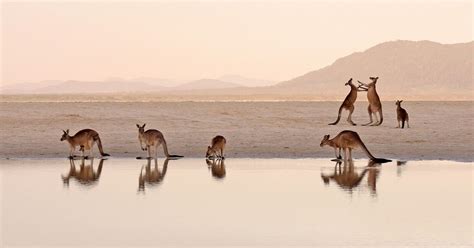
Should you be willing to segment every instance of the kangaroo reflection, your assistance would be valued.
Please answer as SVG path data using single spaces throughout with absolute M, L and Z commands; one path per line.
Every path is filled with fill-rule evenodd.
M 90 165 L 85 165 L 86 159 L 82 156 L 81 163 L 79 169 L 76 168 L 74 159 L 69 159 L 70 165 L 70 169 L 68 175 L 61 175 L 63 182 L 65 186 L 69 187 L 71 177 L 72 178 L 82 185 L 93 185 L 98 182 L 101 175 L 103 164 L 105 160 L 101 158 L 99 164 L 97 171 L 94 171 L 93 165 L 94 159 L 90 159 Z
M 221 179 L 225 178 L 226 174 L 226 171 L 224 161 L 223 159 L 206 159 L 206 164 L 207 162 L 208 167 L 211 171 L 212 176 L 217 179 Z
M 139 177 L 139 191 L 145 191 L 145 185 L 153 186 L 157 185 L 162 182 L 166 174 L 168 165 L 169 159 L 165 159 L 161 170 L 158 167 L 157 159 L 155 158 L 148 158 L 147 160 L 147 164 L 143 166 L 142 166 Z M 154 165 L 152 169 L 151 162 L 153 160 L 154 160 Z
M 376 166 L 380 164 L 370 160 L 368 164 L 361 172 L 356 170 L 353 160 L 344 160 L 344 165 L 342 166 L 342 162 L 338 161 L 335 166 L 333 174 L 327 175 L 321 173 L 321 178 L 325 184 L 329 185 L 330 181 L 334 181 L 339 187 L 351 194 L 355 188 L 359 187 L 364 177 L 367 175 L 367 185 L 370 191 L 371 195 L 376 196 L 376 185 L 379 174 L 378 168 Z

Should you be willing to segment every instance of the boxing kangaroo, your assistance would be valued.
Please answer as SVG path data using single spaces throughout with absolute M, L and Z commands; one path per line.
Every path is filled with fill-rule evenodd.
M 350 124 L 355 126 L 356 124 L 352 121 L 351 117 L 353 112 L 354 112 L 354 104 L 357 98 L 357 92 L 360 91 L 365 91 L 364 89 L 360 89 L 353 84 L 352 82 L 352 78 L 351 77 L 347 83 L 345 83 L 345 86 L 350 86 L 350 91 L 341 105 L 338 112 L 338 116 L 336 121 L 332 123 L 328 124 L 329 125 L 335 125 L 340 121 L 342 110 L 345 109 L 349 111 L 349 114 L 347 120 Z
M 377 126 L 381 125 L 383 121 L 382 106 L 381 101 L 377 93 L 376 89 L 376 85 L 378 78 L 379 77 L 370 77 L 371 82 L 368 84 L 366 84 L 360 81 L 357 82 L 361 85 L 359 85 L 358 88 L 364 90 L 362 91 L 367 91 L 367 96 L 369 104 L 368 109 L 369 116 L 370 118 L 370 122 L 366 124 L 363 124 L 363 126 L 371 125 L 372 126 Z M 372 115 L 374 115 L 377 123 L 373 123 L 373 119 Z M 377 113 L 379 113 L 380 121 L 377 120 Z

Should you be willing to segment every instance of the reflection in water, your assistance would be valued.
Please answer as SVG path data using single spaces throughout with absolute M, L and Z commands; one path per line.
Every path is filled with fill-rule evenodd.
M 206 163 L 211 171 L 212 176 L 216 178 L 217 179 L 221 179 L 225 178 L 226 174 L 226 170 L 225 166 L 224 161 L 223 159 L 206 159 Z
M 379 174 L 378 163 L 370 160 L 368 164 L 361 172 L 356 170 L 353 160 L 344 160 L 344 165 L 342 166 L 342 162 L 338 161 L 335 166 L 333 174 L 324 175 L 326 174 L 321 173 L 321 177 L 324 183 L 328 185 L 332 179 L 339 187 L 348 192 L 352 194 L 353 190 L 359 186 L 365 176 L 367 175 L 367 185 L 369 189 L 372 196 L 376 196 L 376 187 L 377 181 Z
M 161 170 L 158 167 L 157 159 L 155 158 L 148 158 L 147 160 L 147 164 L 143 166 L 142 166 L 139 177 L 139 191 L 145 191 L 146 184 L 150 187 L 157 185 L 162 182 L 166 174 L 168 165 L 169 159 L 165 159 Z M 154 166 L 152 170 L 151 166 L 151 161 L 154 160 Z
M 105 160 L 103 159 L 100 160 L 99 165 L 97 171 L 94 171 L 93 165 L 94 161 L 93 157 L 90 161 L 90 165 L 85 165 L 86 159 L 82 156 L 80 167 L 79 169 L 76 169 L 75 163 L 75 159 L 69 159 L 70 165 L 70 169 L 68 175 L 61 175 L 63 182 L 66 187 L 69 187 L 69 183 L 71 178 L 75 179 L 78 182 L 82 185 L 92 185 L 96 184 L 99 180 L 102 170 L 103 164 Z

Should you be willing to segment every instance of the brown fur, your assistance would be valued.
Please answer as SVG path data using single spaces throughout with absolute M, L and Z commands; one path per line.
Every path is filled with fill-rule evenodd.
M 206 153 L 206 157 L 217 156 L 223 158 L 224 156 L 224 149 L 226 144 L 226 140 L 223 136 L 219 135 L 213 138 L 211 142 L 211 146 L 208 146 L 207 152 Z
M 93 152 L 92 149 L 95 143 L 97 143 L 98 148 L 100 152 L 101 156 L 111 156 L 108 154 L 103 152 L 103 148 L 99 134 L 95 131 L 91 129 L 83 129 L 78 132 L 73 136 L 69 136 L 69 129 L 65 131 L 63 129 L 63 134 L 60 140 L 62 141 L 67 140 L 70 146 L 70 157 L 73 157 L 76 147 L 79 147 L 79 149 L 82 153 L 83 157 L 85 150 L 90 150 L 90 155 L 93 156 Z
M 352 159 L 352 149 L 360 147 L 367 155 L 370 159 L 374 160 L 376 159 L 369 151 L 356 132 L 347 130 L 341 132 L 335 137 L 333 139 L 329 139 L 330 135 L 325 135 L 323 139 L 320 144 L 321 148 L 326 145 L 333 147 L 337 158 L 341 158 L 341 149 L 344 149 L 344 160 L 348 160 Z
M 218 179 L 221 179 L 225 177 L 226 175 L 226 171 L 225 167 L 224 160 L 220 159 L 206 159 L 206 164 L 207 162 L 208 167 L 211 171 L 212 176 Z
M 62 175 L 62 179 L 64 184 L 68 186 L 69 186 L 70 177 L 71 178 L 75 179 L 81 184 L 86 185 L 90 185 L 94 184 L 99 180 L 101 173 L 104 161 L 104 159 L 101 159 L 96 173 L 94 170 L 93 165 L 93 160 L 91 160 L 91 164 L 89 165 L 85 165 L 85 160 L 86 159 L 82 158 L 80 168 L 78 171 L 76 168 L 73 159 L 70 159 L 70 168 L 69 172 L 66 176 Z
M 349 93 L 339 108 L 337 120 L 335 122 L 328 124 L 331 125 L 335 125 L 340 121 L 342 110 L 345 109 L 349 111 L 349 114 L 347 120 L 351 125 L 357 125 L 352 121 L 351 117 L 354 110 L 354 104 L 357 98 L 357 92 L 360 91 L 364 91 L 366 90 L 361 90 L 352 83 L 352 78 L 350 78 L 350 80 L 344 85 L 349 85 L 351 89 Z
M 165 159 L 163 163 L 162 170 L 159 170 L 157 162 L 157 160 L 155 157 L 154 162 L 154 167 L 152 170 L 151 165 L 151 160 L 153 159 L 148 159 L 147 164 L 146 166 L 142 167 L 140 172 L 139 179 L 139 191 L 144 191 L 145 189 L 145 184 L 154 185 L 158 184 L 158 183 L 162 182 L 166 174 L 168 165 L 169 159 Z M 143 169 L 145 169 L 145 173 L 143 173 Z
M 367 96 L 369 104 L 368 109 L 369 116 L 370 118 L 370 122 L 366 124 L 363 124 L 363 126 L 369 125 L 376 126 L 381 125 L 383 121 L 382 106 L 381 101 L 376 90 L 376 85 L 378 78 L 379 77 L 370 77 L 371 83 L 367 84 L 358 81 L 360 85 L 359 86 L 358 88 L 367 91 Z M 372 115 L 374 115 L 377 123 L 373 123 L 373 119 Z M 379 122 L 377 119 L 377 113 L 379 114 L 380 120 Z
M 363 179 L 366 174 L 368 174 L 367 179 L 367 184 L 373 196 L 376 192 L 376 183 L 379 172 L 377 168 L 373 168 L 375 162 L 370 161 L 366 168 L 359 174 L 355 169 L 354 164 L 352 160 L 345 160 L 342 169 L 341 166 L 342 162 L 337 162 L 334 169 L 334 173 L 329 175 L 321 174 L 321 177 L 325 184 L 330 184 L 328 183 L 332 180 L 343 189 L 348 191 L 348 192 L 352 193 L 353 189 L 359 186 Z
M 143 151 L 147 151 L 148 157 L 149 158 L 151 158 L 151 148 L 153 147 L 155 151 L 155 158 L 157 158 L 158 154 L 158 148 L 161 144 L 163 147 L 164 153 L 167 158 L 174 157 L 180 157 L 182 156 L 175 155 L 171 155 L 169 154 L 167 144 L 165 139 L 162 133 L 159 131 L 155 129 L 149 129 L 145 131 L 144 127 L 147 124 L 143 124 L 143 126 L 136 124 L 137 127 L 139 132 L 138 136 L 141 148 Z
M 407 128 L 409 128 L 409 117 L 407 111 L 401 107 L 401 102 L 402 104 L 403 100 L 398 100 L 396 101 L 397 109 L 397 120 L 398 124 L 397 128 L 400 128 L 400 122 L 402 123 L 401 128 L 404 128 L 405 124 L 406 121 L 407 125 Z

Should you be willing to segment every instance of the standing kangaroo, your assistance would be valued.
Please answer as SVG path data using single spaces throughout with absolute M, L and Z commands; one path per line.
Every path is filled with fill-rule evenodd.
M 224 157 L 224 149 L 226 144 L 226 140 L 223 136 L 219 135 L 213 138 L 211 142 L 211 146 L 208 146 L 208 148 L 206 154 L 206 158 L 210 158 L 212 156 L 216 156 L 222 158 Z
M 372 126 L 377 126 L 381 125 L 383 121 L 382 106 L 381 101 L 377 93 L 376 89 L 376 85 L 378 78 L 379 77 L 370 77 L 368 78 L 372 81 L 368 84 L 363 83 L 360 81 L 357 82 L 360 84 L 358 88 L 367 91 L 367 96 L 369 104 L 368 109 L 369 116 L 370 118 L 370 122 L 366 124 L 363 124 L 363 126 L 371 125 Z M 372 114 L 374 115 L 377 122 L 373 124 L 373 119 Z M 376 113 L 378 112 L 380 117 L 380 121 L 377 120 L 377 116 Z
M 141 148 L 143 151 L 147 151 L 148 155 L 148 158 L 151 158 L 151 147 L 154 147 L 155 153 L 155 158 L 157 158 L 158 154 L 158 148 L 161 144 L 163 147 L 164 153 L 167 158 L 178 158 L 183 156 L 177 155 L 170 155 L 168 151 L 167 144 L 162 133 L 159 131 L 155 129 L 148 129 L 146 132 L 144 129 L 146 124 L 143 124 L 143 127 L 136 123 L 136 125 L 138 129 L 138 136 L 140 143 Z
M 400 121 L 402 125 L 401 126 L 402 130 L 404 128 L 405 122 L 405 120 L 407 124 L 407 128 L 409 128 L 409 117 L 407 111 L 401 107 L 401 102 L 402 104 L 403 100 L 398 100 L 396 101 L 397 109 L 397 118 L 398 124 L 397 128 L 400 128 Z
M 85 150 L 90 150 L 90 155 L 93 156 L 93 146 L 97 141 L 97 145 L 100 152 L 101 156 L 111 156 L 108 154 L 103 152 L 103 148 L 99 134 L 95 131 L 91 129 L 83 129 L 78 132 L 73 136 L 69 136 L 69 128 L 65 132 L 63 129 L 63 134 L 60 140 L 61 141 L 67 140 L 70 146 L 70 158 L 73 157 L 76 146 L 79 146 L 79 149 L 82 153 L 83 158 Z
M 345 109 L 349 111 L 349 114 L 347 120 L 350 124 L 355 126 L 356 124 L 352 121 L 351 117 L 354 110 L 354 104 L 357 98 L 357 92 L 360 91 L 366 91 L 363 89 L 361 90 L 352 83 L 352 79 L 351 77 L 347 83 L 345 83 L 345 87 L 349 85 L 351 89 L 349 93 L 341 105 L 338 112 L 338 116 L 336 121 L 332 123 L 328 124 L 329 125 L 335 125 L 340 121 L 342 110 Z
M 148 159 L 147 164 L 146 166 L 142 166 L 139 177 L 139 191 L 144 191 L 145 189 L 145 184 L 148 184 L 152 186 L 160 183 L 163 181 L 166 174 L 168 165 L 169 159 L 165 159 L 163 163 L 162 170 L 160 171 L 158 167 L 157 160 L 155 157 L 154 162 L 154 167 L 152 170 L 151 165 L 151 160 L 153 159 Z M 145 169 L 145 173 L 143 173 L 143 169 Z
M 78 170 L 76 169 L 75 164 L 73 159 L 70 159 L 70 169 L 67 175 L 61 175 L 64 185 L 69 186 L 70 178 L 76 179 L 80 184 L 85 185 L 92 185 L 98 182 L 102 171 L 103 164 L 105 160 L 103 159 L 100 160 L 99 165 L 97 171 L 94 171 L 93 164 L 94 160 L 92 159 L 90 165 L 85 165 L 85 159 L 84 156 L 81 160 L 80 169 Z
M 352 149 L 360 147 L 366 154 L 370 159 L 379 162 L 388 162 L 392 161 L 380 158 L 375 158 L 369 151 L 356 132 L 347 130 L 341 132 L 335 137 L 333 139 L 329 139 L 330 135 L 325 135 L 321 141 L 320 146 L 322 147 L 326 145 L 333 147 L 335 152 L 336 157 L 339 159 L 341 158 L 341 149 L 344 149 L 344 160 L 352 160 Z

